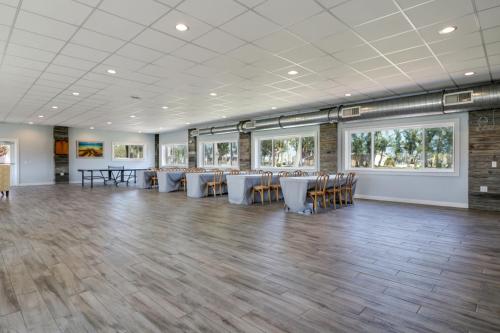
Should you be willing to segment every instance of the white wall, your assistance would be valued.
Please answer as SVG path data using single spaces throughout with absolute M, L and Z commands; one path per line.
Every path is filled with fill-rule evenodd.
M 18 163 L 19 171 L 19 185 L 27 185 L 50 184 L 54 183 L 54 165 L 53 146 L 54 142 L 53 137 L 53 127 L 49 126 L 42 126 L 18 124 L 0 123 L 0 138 L 17 139 L 19 144 L 19 159 Z
M 410 119 L 398 120 L 369 121 L 350 123 L 340 123 L 338 134 L 338 165 L 345 170 L 345 134 L 345 130 L 371 126 L 375 127 L 379 126 L 408 124 L 412 122 L 417 123 L 459 120 L 459 128 L 455 130 L 458 135 L 458 171 L 450 175 L 405 173 L 396 172 L 356 171 L 360 178 L 356 191 L 358 196 L 363 198 L 437 205 L 459 207 L 468 207 L 468 113 L 428 117 L 418 117 Z
M 123 166 L 131 168 L 147 168 L 154 167 L 154 154 L 154 134 L 144 134 L 124 132 L 81 129 L 76 128 L 69 128 L 69 146 L 70 182 L 77 182 L 81 181 L 81 174 L 77 171 L 78 169 L 101 168 L 106 168 L 109 166 Z M 146 148 L 145 159 L 140 161 L 112 161 L 112 142 L 117 143 L 123 143 L 146 144 Z M 76 140 L 104 141 L 104 158 L 91 159 L 79 158 L 76 157 Z
M 160 133 L 159 142 L 161 147 L 162 144 L 188 144 L 188 131 L 186 130 L 179 130 L 179 131 Z

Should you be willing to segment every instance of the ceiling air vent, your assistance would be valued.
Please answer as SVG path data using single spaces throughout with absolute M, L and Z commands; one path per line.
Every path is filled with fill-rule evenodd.
M 253 120 L 249 121 L 244 124 L 244 129 L 248 130 L 255 129 L 256 127 L 256 122 Z
M 453 93 L 445 94 L 444 97 L 444 106 L 448 106 L 473 103 L 473 91 L 471 90 L 469 91 L 465 91 Z
M 342 117 L 345 118 L 356 117 L 360 115 L 360 108 L 361 107 L 357 106 L 356 107 L 342 108 Z

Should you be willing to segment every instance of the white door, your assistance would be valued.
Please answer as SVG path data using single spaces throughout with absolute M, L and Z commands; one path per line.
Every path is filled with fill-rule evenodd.
M 18 147 L 16 139 L 0 139 L 0 164 L 11 164 L 11 185 L 18 185 Z

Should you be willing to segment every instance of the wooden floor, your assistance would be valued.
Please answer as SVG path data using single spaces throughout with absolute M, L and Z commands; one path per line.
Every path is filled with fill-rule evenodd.
M 92 190 L 71 185 L 16 188 L 9 199 L 0 201 L 0 332 L 302 332 L 500 332 L 500 214 L 365 201 L 359 201 L 356 206 L 309 216 L 283 213 L 282 204 L 246 207 L 227 204 L 227 198 L 186 199 L 184 193 L 165 194 L 154 191 L 97 187 Z

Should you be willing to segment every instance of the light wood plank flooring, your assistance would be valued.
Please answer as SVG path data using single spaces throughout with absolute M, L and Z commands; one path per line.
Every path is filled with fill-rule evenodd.
M 361 201 L 354 206 L 311 216 L 286 214 L 280 204 L 246 207 L 227 204 L 227 197 L 199 199 L 187 199 L 184 193 L 165 194 L 152 191 L 98 186 L 92 190 L 72 185 L 15 188 L 9 200 L 0 200 L 0 332 L 319 332 L 500 332 L 500 214 L 464 210 Z

